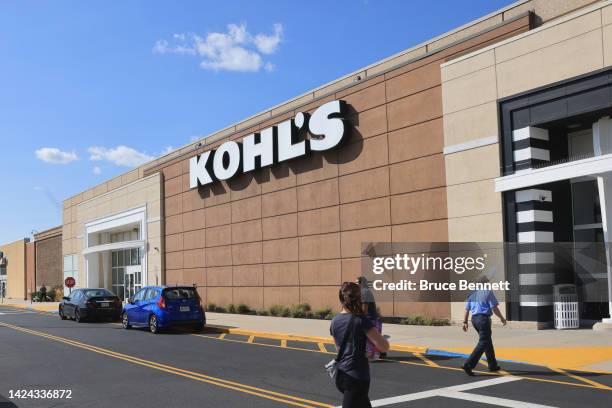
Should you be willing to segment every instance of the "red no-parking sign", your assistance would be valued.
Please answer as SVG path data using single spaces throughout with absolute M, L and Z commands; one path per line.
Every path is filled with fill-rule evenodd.
M 76 282 L 74 278 L 72 277 L 67 277 L 64 282 L 66 287 L 71 288 L 75 286 Z

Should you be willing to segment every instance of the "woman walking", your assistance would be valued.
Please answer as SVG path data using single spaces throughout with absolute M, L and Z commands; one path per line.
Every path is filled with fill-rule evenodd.
M 334 317 L 331 323 L 330 331 L 335 341 L 337 348 L 342 350 L 336 364 L 338 369 L 336 380 L 336 385 L 339 391 L 343 393 L 343 408 L 367 408 L 371 407 L 368 394 L 370 383 L 369 363 L 366 354 L 367 339 L 371 341 L 377 349 L 383 352 L 387 352 L 389 348 L 389 343 L 384 337 L 380 335 L 368 318 L 363 312 L 360 286 L 353 282 L 343 282 L 339 292 L 339 298 L 342 308 L 341 313 Z

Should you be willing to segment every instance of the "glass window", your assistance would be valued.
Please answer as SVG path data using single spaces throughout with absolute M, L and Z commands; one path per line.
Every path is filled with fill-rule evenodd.
M 96 297 L 113 296 L 113 294 L 109 291 L 105 289 L 95 289 L 91 290 L 88 290 L 84 292 L 86 298 Z
M 138 293 L 136 293 L 134 297 L 134 301 L 139 301 L 143 300 L 145 295 L 146 289 L 145 289 L 138 291 Z
M 146 300 L 152 300 L 156 299 L 159 295 L 159 290 L 157 289 L 148 289 L 146 297 Z
M 131 250 L 131 265 L 138 265 L 140 264 L 139 259 L 139 249 L 135 248 Z
M 63 259 L 63 275 L 64 281 L 68 277 L 74 277 L 76 280 L 78 273 L 78 255 L 74 254 L 69 255 L 65 255 Z M 64 296 L 68 296 L 70 292 L 70 288 L 64 287 Z M 77 280 L 77 286 L 79 283 Z
M 595 180 L 590 180 L 572 183 L 573 213 L 574 221 L 574 225 L 596 224 L 602 222 L 599 197 L 597 184 Z
M 192 288 L 175 288 L 171 289 L 165 289 L 164 294 L 165 298 L 169 300 L 184 299 L 192 299 L 197 297 L 196 290 Z

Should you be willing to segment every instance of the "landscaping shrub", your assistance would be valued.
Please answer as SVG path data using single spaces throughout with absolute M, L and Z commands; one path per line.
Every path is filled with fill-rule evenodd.
M 206 306 L 206 311 L 213 312 L 217 311 L 216 310 L 216 305 L 213 303 L 208 303 Z
M 328 315 L 332 313 L 332 312 L 331 308 L 325 307 L 326 308 L 322 308 L 315 310 L 313 314 L 314 318 L 321 319 L 326 319 Z
M 251 309 L 246 304 L 240 303 L 237 307 L 237 313 L 244 314 L 249 314 L 251 313 Z
M 400 321 L 400 324 L 409 325 L 435 326 L 449 326 L 450 322 L 448 319 L 432 318 L 425 317 L 416 315 L 418 316 L 413 316 L 405 318 Z
M 227 308 L 227 312 L 230 313 L 237 313 L 237 309 L 236 305 L 232 304 L 229 304 Z
M 214 310 L 214 312 L 221 313 L 225 313 L 228 311 L 225 308 L 220 306 L 216 306 Z
M 284 317 L 289 317 L 291 312 L 289 308 L 281 305 L 274 305 L 269 308 L 269 311 L 271 316 Z
M 331 320 L 339 313 L 337 312 L 329 311 L 331 312 L 327 314 L 324 318 L 326 320 Z
M 311 311 L 310 305 L 306 303 L 301 303 L 303 304 L 298 304 L 290 306 L 290 316 L 294 318 L 311 318 L 313 317 L 313 313 Z
M 256 311 L 256 313 L 258 316 L 268 316 L 270 315 L 269 311 L 265 310 L 260 310 Z

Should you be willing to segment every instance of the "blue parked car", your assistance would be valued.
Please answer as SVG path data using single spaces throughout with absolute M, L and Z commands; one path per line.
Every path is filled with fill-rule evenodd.
M 151 333 L 157 334 L 160 330 L 175 326 L 190 326 L 196 331 L 202 330 L 206 322 L 205 312 L 203 308 L 201 299 L 195 287 L 187 286 L 149 286 L 143 288 L 127 301 L 123 308 L 121 317 L 122 325 L 126 330 L 133 326 L 148 327 Z

